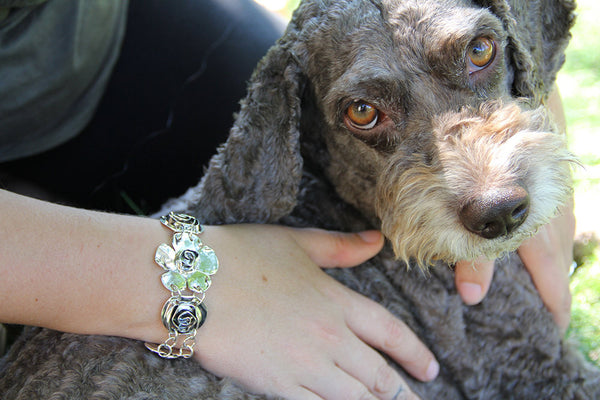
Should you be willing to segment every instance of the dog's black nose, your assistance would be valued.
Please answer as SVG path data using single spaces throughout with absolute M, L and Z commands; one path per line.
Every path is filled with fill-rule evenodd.
M 463 207 L 459 214 L 460 219 L 465 228 L 474 233 L 487 239 L 493 239 L 510 233 L 523 223 L 527 217 L 529 210 L 529 197 L 527 192 L 522 186 L 514 186 L 506 189 L 496 190 L 486 193 L 478 199 L 472 201 Z

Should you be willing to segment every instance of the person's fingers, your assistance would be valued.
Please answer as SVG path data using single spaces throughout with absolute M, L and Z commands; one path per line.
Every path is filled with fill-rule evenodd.
M 571 299 L 568 272 L 571 262 L 565 261 L 563 258 L 555 256 L 554 251 L 551 247 L 551 242 L 548 238 L 548 228 L 543 228 L 537 235 L 529 239 L 521 245 L 518 251 L 520 257 L 528 270 L 537 289 L 546 306 L 553 315 L 555 321 L 561 330 L 566 331 L 570 321 Z
M 402 392 L 403 398 L 417 398 L 406 383 L 401 377 L 386 361 L 383 357 L 363 342 L 354 336 L 350 340 L 351 344 L 344 347 L 342 353 L 336 356 L 336 363 L 339 367 L 359 381 L 364 383 L 370 392 L 379 399 L 392 399 L 399 398 L 398 394 Z
M 307 228 L 303 229 L 293 228 L 285 228 L 289 229 L 292 236 L 313 262 L 322 267 L 350 267 L 361 263 L 376 255 L 381 249 L 384 242 L 383 235 L 377 231 L 368 231 L 356 233 L 348 233 L 334 232 L 317 229 Z
M 323 400 L 324 398 L 318 395 L 312 391 L 302 386 L 293 386 L 295 387 L 285 394 L 285 398 L 291 400 Z
M 357 298 L 355 293 L 350 292 L 350 296 L 354 299 L 352 306 L 347 308 L 351 311 L 346 314 L 346 322 L 351 330 L 362 340 L 368 344 L 384 352 L 398 362 L 409 374 L 422 381 L 431 381 L 436 377 L 439 371 L 439 366 L 433 354 L 417 337 L 406 324 L 396 318 L 382 306 L 364 297 Z
M 369 391 L 365 385 L 332 363 L 327 369 L 327 373 L 318 373 L 314 374 L 314 380 L 307 389 L 312 391 L 317 395 L 329 400 L 364 399 L 370 399 L 375 400 L 378 398 Z
M 537 289 L 545 305 L 553 315 L 556 323 L 564 333 L 569 325 L 571 312 L 571 296 L 569 284 L 569 272 L 573 259 L 573 241 L 576 221 L 573 212 L 573 205 L 572 200 L 561 208 L 559 215 L 542 227 L 536 235 L 524 242 L 518 250 L 519 255 L 528 270 Z
M 494 261 L 481 259 L 474 262 L 468 261 L 461 261 L 455 264 L 455 283 L 458 291 L 465 304 L 470 305 L 479 304 L 486 295 L 489 289 L 492 280 L 494 268 Z

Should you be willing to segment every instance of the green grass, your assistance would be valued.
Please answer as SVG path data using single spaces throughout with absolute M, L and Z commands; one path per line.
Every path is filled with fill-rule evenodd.
M 574 299 L 572 310 L 572 318 L 568 336 L 579 343 L 580 348 L 589 360 L 600 366 L 600 282 L 600 264 L 597 249 L 596 252 L 591 254 L 584 263 L 584 266 L 578 268 L 577 272 L 573 276 L 571 282 L 571 288 Z
M 600 213 L 597 208 L 600 197 L 600 47 L 597 43 L 597 39 L 600 35 L 600 25 L 597 20 L 600 15 L 600 3 L 595 0 L 578 0 L 578 18 L 573 31 L 573 38 L 567 50 L 566 62 L 558 77 L 558 85 L 562 95 L 565 109 L 570 148 L 581 160 L 583 167 L 575 171 L 575 210 L 578 226 L 577 230 L 578 238 L 576 257 L 579 267 L 571 280 L 571 289 L 573 296 L 572 319 L 568 335 L 579 342 L 581 349 L 590 360 L 600 367 L 600 250 L 597 239 L 600 235 Z

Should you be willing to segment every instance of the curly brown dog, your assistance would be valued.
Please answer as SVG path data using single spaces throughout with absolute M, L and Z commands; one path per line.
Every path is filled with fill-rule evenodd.
M 352 231 L 380 226 L 391 243 L 378 256 L 357 268 L 329 271 L 336 279 L 382 304 L 408 324 L 432 350 L 441 364 L 440 376 L 429 384 L 403 376 L 422 399 L 600 399 L 600 373 L 582 359 L 578 351 L 563 339 L 514 250 L 527 237 L 534 234 L 570 196 L 570 166 L 574 160 L 546 114 L 544 104 L 564 57 L 575 5 L 569 1 L 526 1 L 306 0 L 299 7 L 285 34 L 258 65 L 228 141 L 213 159 L 201 183 L 164 208 L 190 213 L 209 224 L 248 222 L 277 223 Z M 1 363 L 0 391 L 10 398 L 240 399 L 254 397 L 226 380 L 220 380 L 191 361 L 164 361 L 146 351 L 142 344 L 124 339 L 70 335 L 30 328 Z M 483 256 L 499 257 L 489 294 L 480 305 L 465 307 L 454 287 L 452 262 Z

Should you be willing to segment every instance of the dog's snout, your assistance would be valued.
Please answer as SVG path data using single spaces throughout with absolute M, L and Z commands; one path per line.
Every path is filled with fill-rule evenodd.
M 465 205 L 459 213 L 460 220 L 466 229 L 486 239 L 492 239 L 509 234 L 522 224 L 526 220 L 529 210 L 529 196 L 526 190 L 520 186 L 514 186 L 506 189 L 491 191 Z

